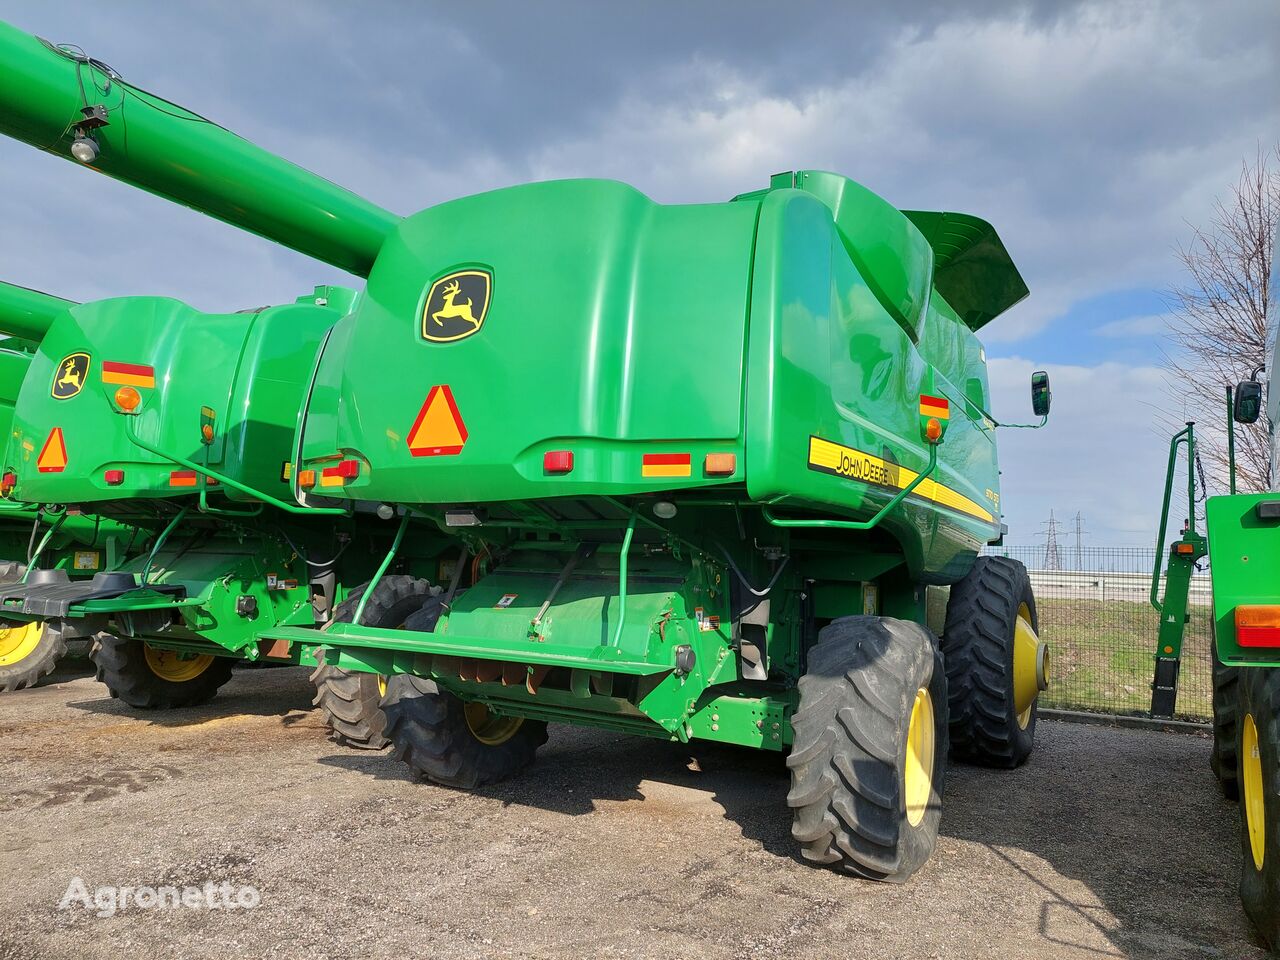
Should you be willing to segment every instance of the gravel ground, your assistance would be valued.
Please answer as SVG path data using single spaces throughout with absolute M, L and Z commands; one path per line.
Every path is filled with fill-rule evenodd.
M 215 703 L 203 708 L 140 715 L 116 703 L 73 662 L 49 685 L 0 698 L 0 813 L 0 957 L 430 957 L 879 958 L 1262 958 L 1236 900 L 1237 850 L 1235 811 L 1214 790 L 1205 737 L 1044 722 L 1031 765 L 1010 774 L 958 767 L 949 774 L 942 833 L 932 862 L 905 886 L 867 884 L 801 864 L 789 839 L 786 772 L 780 758 L 719 747 L 689 748 L 595 731 L 555 728 L 535 767 L 519 779 L 472 794 L 419 783 L 386 754 L 347 751 L 327 741 L 302 669 L 240 670 Z M 57 909 L 74 876 L 91 891 L 100 886 L 253 885 L 261 894 L 255 909 L 125 909 L 101 918 L 81 905 Z

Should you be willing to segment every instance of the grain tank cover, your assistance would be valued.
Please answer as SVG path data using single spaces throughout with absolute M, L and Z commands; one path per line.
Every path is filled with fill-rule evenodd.
M 905 216 L 919 229 L 934 251 L 934 286 L 972 331 L 976 331 L 1028 295 L 1029 290 L 994 228 L 988 222 L 972 215 L 945 212 L 904 211 Z

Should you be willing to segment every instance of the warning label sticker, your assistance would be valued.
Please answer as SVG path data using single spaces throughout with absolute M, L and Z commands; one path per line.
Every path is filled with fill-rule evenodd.
M 504 594 L 495 604 L 495 608 L 507 608 L 511 606 L 514 601 L 518 598 L 518 594 Z

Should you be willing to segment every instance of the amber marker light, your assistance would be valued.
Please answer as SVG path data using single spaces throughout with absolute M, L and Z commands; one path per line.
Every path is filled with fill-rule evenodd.
M 141 396 L 137 389 L 131 386 L 124 386 L 117 389 L 114 399 L 117 406 L 123 411 L 127 413 L 133 413 L 141 403 Z
M 932 443 L 937 443 L 940 439 L 942 435 L 942 426 L 940 420 L 935 417 L 929 417 L 926 423 L 925 432 L 927 440 Z

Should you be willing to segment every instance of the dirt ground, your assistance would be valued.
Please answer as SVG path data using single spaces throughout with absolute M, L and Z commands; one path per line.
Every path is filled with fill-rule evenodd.
M 786 770 L 779 758 L 717 747 L 688 748 L 607 733 L 558 728 L 528 774 L 497 787 L 470 794 L 416 782 L 386 754 L 350 752 L 327 741 L 301 669 L 241 670 L 210 706 L 162 714 L 135 714 L 112 699 L 74 663 L 51 685 L 0 698 L 0 957 L 378 957 L 929 958 L 1262 958 L 1236 900 L 1237 850 L 1234 810 L 1215 793 L 1205 737 L 1043 722 L 1033 762 L 1012 774 L 957 767 L 949 774 L 942 835 L 931 863 L 905 886 L 870 885 L 800 864 L 789 838 Z M 102 919 L 80 905 L 57 909 L 74 876 L 91 891 L 100 886 L 250 884 L 261 893 L 255 909 L 126 909 Z

